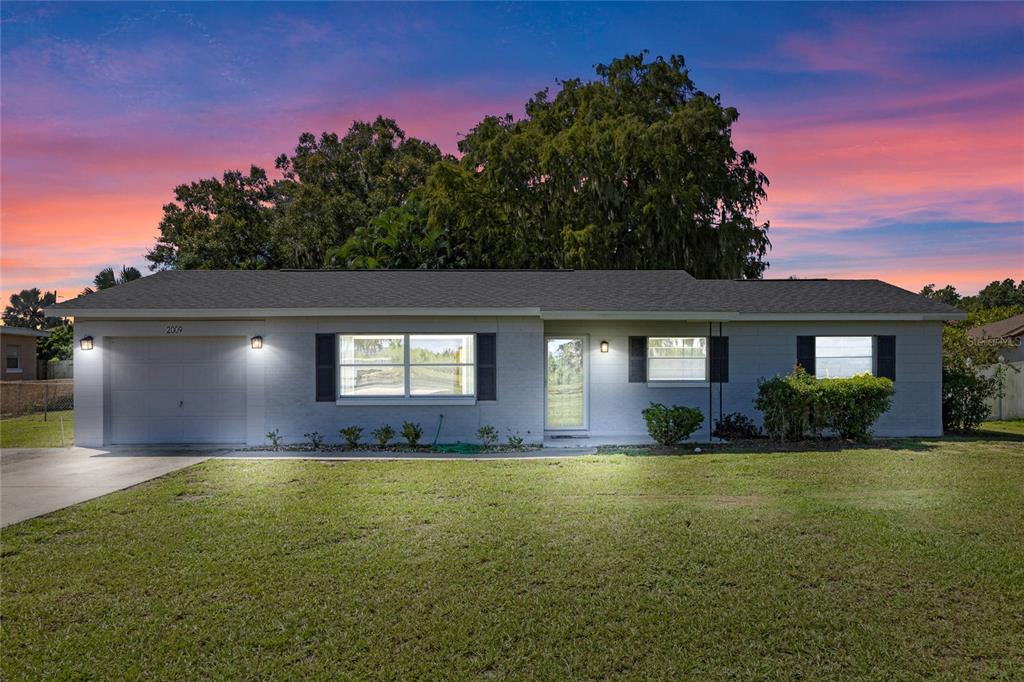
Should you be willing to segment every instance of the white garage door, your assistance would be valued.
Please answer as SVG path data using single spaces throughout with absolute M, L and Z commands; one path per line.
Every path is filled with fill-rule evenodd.
M 245 441 L 245 360 L 246 340 L 241 337 L 115 338 L 106 341 L 109 376 L 110 441 L 114 443 L 239 443 Z

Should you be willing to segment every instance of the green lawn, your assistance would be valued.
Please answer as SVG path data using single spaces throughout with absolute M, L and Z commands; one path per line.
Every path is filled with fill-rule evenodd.
M 983 435 L 997 434 L 1002 435 L 1020 435 L 1024 436 L 1024 419 L 1013 419 L 1009 420 L 996 420 L 985 422 L 980 430 Z
M 1 530 L 3 583 L 1 668 L 6 679 L 73 678 L 504 678 L 536 679 L 597 678 L 1018 678 L 1024 675 L 1024 438 L 923 440 L 838 452 L 639 457 L 617 455 L 548 461 L 322 463 L 297 461 L 211 461 L 144 485 Z
M 73 443 L 73 409 L 48 413 L 44 422 L 42 413 L 4 419 L 0 420 L 0 448 L 39 447 L 61 447 L 61 420 L 63 419 L 64 446 Z

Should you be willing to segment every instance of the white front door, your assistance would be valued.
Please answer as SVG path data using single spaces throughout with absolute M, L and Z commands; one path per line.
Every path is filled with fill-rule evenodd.
M 587 383 L 586 371 L 587 349 L 586 337 L 580 336 L 546 337 L 545 408 L 545 429 L 550 430 L 582 430 L 587 428 Z
M 109 381 L 109 442 L 114 443 L 240 443 L 245 441 L 246 406 L 245 375 L 246 340 L 242 337 L 156 338 L 114 338 L 105 340 L 105 349 Z

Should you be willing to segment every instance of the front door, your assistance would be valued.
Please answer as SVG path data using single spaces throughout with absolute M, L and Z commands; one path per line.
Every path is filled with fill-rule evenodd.
M 585 371 L 587 346 L 585 337 L 548 337 L 546 341 L 546 389 L 545 408 L 546 412 L 545 427 L 549 430 L 578 430 L 587 428 L 587 396 Z

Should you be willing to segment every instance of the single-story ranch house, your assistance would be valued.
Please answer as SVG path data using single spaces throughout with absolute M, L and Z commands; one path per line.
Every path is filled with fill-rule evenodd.
M 168 271 L 52 306 L 47 314 L 75 317 L 75 399 L 76 443 L 86 446 L 126 443 L 266 443 L 266 432 L 277 429 L 285 442 L 304 441 L 315 430 L 336 441 L 339 428 L 358 424 L 368 432 L 384 424 L 420 423 L 429 442 L 439 428 L 438 442 L 475 441 L 480 426 L 493 425 L 503 437 L 517 433 L 527 441 L 574 444 L 573 436 L 596 442 L 649 442 L 641 411 L 651 402 L 698 407 L 707 417 L 693 440 L 708 441 L 714 421 L 723 413 L 740 412 L 759 419 L 752 403 L 759 379 L 789 372 L 797 362 L 816 375 L 841 377 L 869 371 L 895 380 L 893 407 L 876 423 L 877 436 L 941 435 L 941 329 L 943 320 L 964 319 L 960 311 L 877 280 L 698 280 L 683 271 L 397 271 L 320 271 Z

